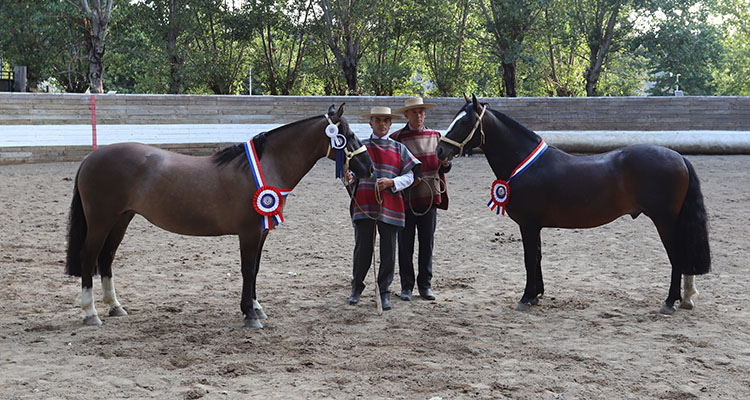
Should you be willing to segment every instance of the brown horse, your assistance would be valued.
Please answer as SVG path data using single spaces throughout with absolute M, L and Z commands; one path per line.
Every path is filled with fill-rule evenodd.
M 541 227 L 584 228 L 600 226 L 628 213 L 633 219 L 643 213 L 654 222 L 672 265 L 671 282 L 668 297 L 659 312 L 673 314 L 675 301 L 681 300 L 680 308 L 693 308 L 689 297 L 697 293 L 693 285 L 693 275 L 708 273 L 711 267 L 706 215 L 699 180 L 690 162 L 678 153 L 662 146 L 634 145 L 603 154 L 584 156 L 574 156 L 545 144 L 541 137 L 507 116 L 482 105 L 473 97 L 459 112 L 436 150 L 438 158 L 445 159 L 460 155 L 464 147 L 481 147 L 498 181 L 493 183 L 492 198 L 499 210 L 507 209 L 508 214 L 520 227 L 523 243 L 527 281 L 524 293 L 516 309 L 524 310 L 537 303 L 544 290 L 541 267 Z M 680 295 L 681 274 L 686 275 L 684 300 Z
M 94 305 L 92 278 L 97 267 L 110 317 L 128 315 L 116 299 L 111 266 L 116 251 L 132 218 L 137 213 L 162 229 L 179 234 L 201 236 L 239 235 L 243 284 L 241 307 L 247 327 L 262 327 L 260 320 L 266 316 L 256 298 L 256 280 L 263 245 L 269 231 L 262 228 L 262 216 L 255 208 L 257 186 L 244 144 L 231 146 L 207 157 L 188 156 L 137 143 L 122 143 L 99 148 L 84 159 L 77 173 L 70 215 L 66 272 L 82 278 L 82 307 L 85 313 L 84 324 L 101 325 Z M 370 177 L 374 166 L 369 155 L 342 116 L 343 104 L 337 111 L 332 105 L 327 114 L 295 122 L 256 136 L 252 141 L 266 184 L 276 188 L 293 188 L 321 157 L 333 158 L 326 129 L 331 123 L 336 124 L 346 143 L 342 150 L 356 175 Z M 279 201 L 279 211 L 283 210 L 283 201 Z M 344 142 L 340 136 L 337 148 Z

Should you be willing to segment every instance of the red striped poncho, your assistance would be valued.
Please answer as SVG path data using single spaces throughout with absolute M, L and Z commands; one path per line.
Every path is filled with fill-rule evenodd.
M 367 179 L 359 179 L 352 205 L 352 220 L 371 218 L 393 225 L 401 227 L 405 226 L 405 214 L 404 203 L 401 192 L 394 193 L 390 187 L 381 193 L 382 204 L 378 204 L 375 192 L 377 179 L 382 177 L 392 179 L 405 174 L 413 170 L 420 165 L 420 161 L 411 154 L 404 145 L 393 140 L 373 138 L 361 141 L 366 147 L 374 165 L 374 172 L 372 177 Z M 415 176 L 419 173 L 415 169 Z
M 413 208 L 419 211 L 424 210 L 432 204 L 441 209 L 448 209 L 447 187 L 444 172 L 447 172 L 438 159 L 435 151 L 440 140 L 440 133 L 436 131 L 427 129 L 420 131 L 411 130 L 407 122 L 405 127 L 391 134 L 392 139 L 404 144 L 408 149 L 422 164 L 422 178 L 425 182 L 414 184 L 408 191 L 407 197 L 404 202 L 407 209 Z

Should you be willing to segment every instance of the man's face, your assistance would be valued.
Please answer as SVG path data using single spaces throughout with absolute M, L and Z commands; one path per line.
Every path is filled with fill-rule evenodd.
M 372 116 L 369 123 L 372 129 L 374 135 L 380 138 L 384 137 L 389 131 L 392 123 L 391 117 L 381 116 Z
M 422 130 L 424 127 L 424 122 L 426 114 L 425 108 L 420 107 L 418 108 L 413 108 L 405 111 L 404 115 L 408 119 L 410 127 L 416 130 Z

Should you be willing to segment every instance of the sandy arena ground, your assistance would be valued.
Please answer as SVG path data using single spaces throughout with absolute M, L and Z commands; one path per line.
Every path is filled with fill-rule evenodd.
M 64 274 L 66 224 L 77 163 L 0 166 L 0 399 L 156 398 L 161 399 L 309 398 L 516 399 L 749 399 L 750 393 L 750 268 L 747 257 L 750 232 L 750 156 L 689 156 L 701 178 L 709 216 L 714 271 L 697 279 L 696 309 L 665 316 L 656 313 L 667 294 L 670 266 L 653 224 L 647 217 L 623 217 L 606 226 L 588 230 L 543 229 L 543 265 L 546 293 L 539 305 L 524 313 L 513 311 L 526 282 L 519 231 L 512 219 L 496 215 L 486 207 L 492 175 L 484 157 L 457 159 L 448 180 L 452 209 L 439 213 L 433 284 L 438 300 L 403 302 L 394 296 L 394 309 L 377 316 L 371 273 L 360 305 L 347 305 L 354 242 L 345 190 L 333 178 L 333 162 L 320 161 L 289 197 L 284 222 L 268 239 L 258 280 L 259 298 L 269 316 L 262 331 L 243 328 L 239 304 L 241 286 L 237 237 L 185 237 L 159 230 L 137 215 L 115 259 L 114 272 L 119 297 L 130 316 L 118 318 L 104 316 L 101 328 L 82 326 L 79 280 Z M 98 280 L 94 285 L 99 314 L 106 312 Z M 398 274 L 390 290 L 399 291 Z

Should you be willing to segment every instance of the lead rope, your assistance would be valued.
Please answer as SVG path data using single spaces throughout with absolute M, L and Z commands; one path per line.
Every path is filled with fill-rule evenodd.
M 418 185 L 424 182 L 428 187 L 432 199 L 437 194 L 441 195 L 445 193 L 447 188 L 441 179 L 437 176 L 429 176 L 433 182 L 432 186 L 426 179 L 422 179 L 417 185 Z M 419 213 L 415 212 L 412 203 L 412 197 L 410 192 L 408 202 L 409 200 L 409 206 L 415 216 L 420 217 L 425 215 L 431 210 L 434 205 L 432 201 L 425 212 Z M 439 182 L 435 186 L 434 182 Z M 437 186 L 437 188 L 434 187 Z
M 378 282 L 376 269 L 377 267 L 376 254 L 377 254 L 375 246 L 376 246 L 377 220 L 375 220 L 373 230 L 372 248 L 373 250 L 371 267 L 373 272 L 374 280 L 374 285 L 376 296 L 376 307 L 378 315 L 382 315 L 383 311 L 381 298 L 379 284 Z M 376 186 L 376 193 L 379 193 L 379 191 Z M 382 210 L 382 204 L 381 207 Z

